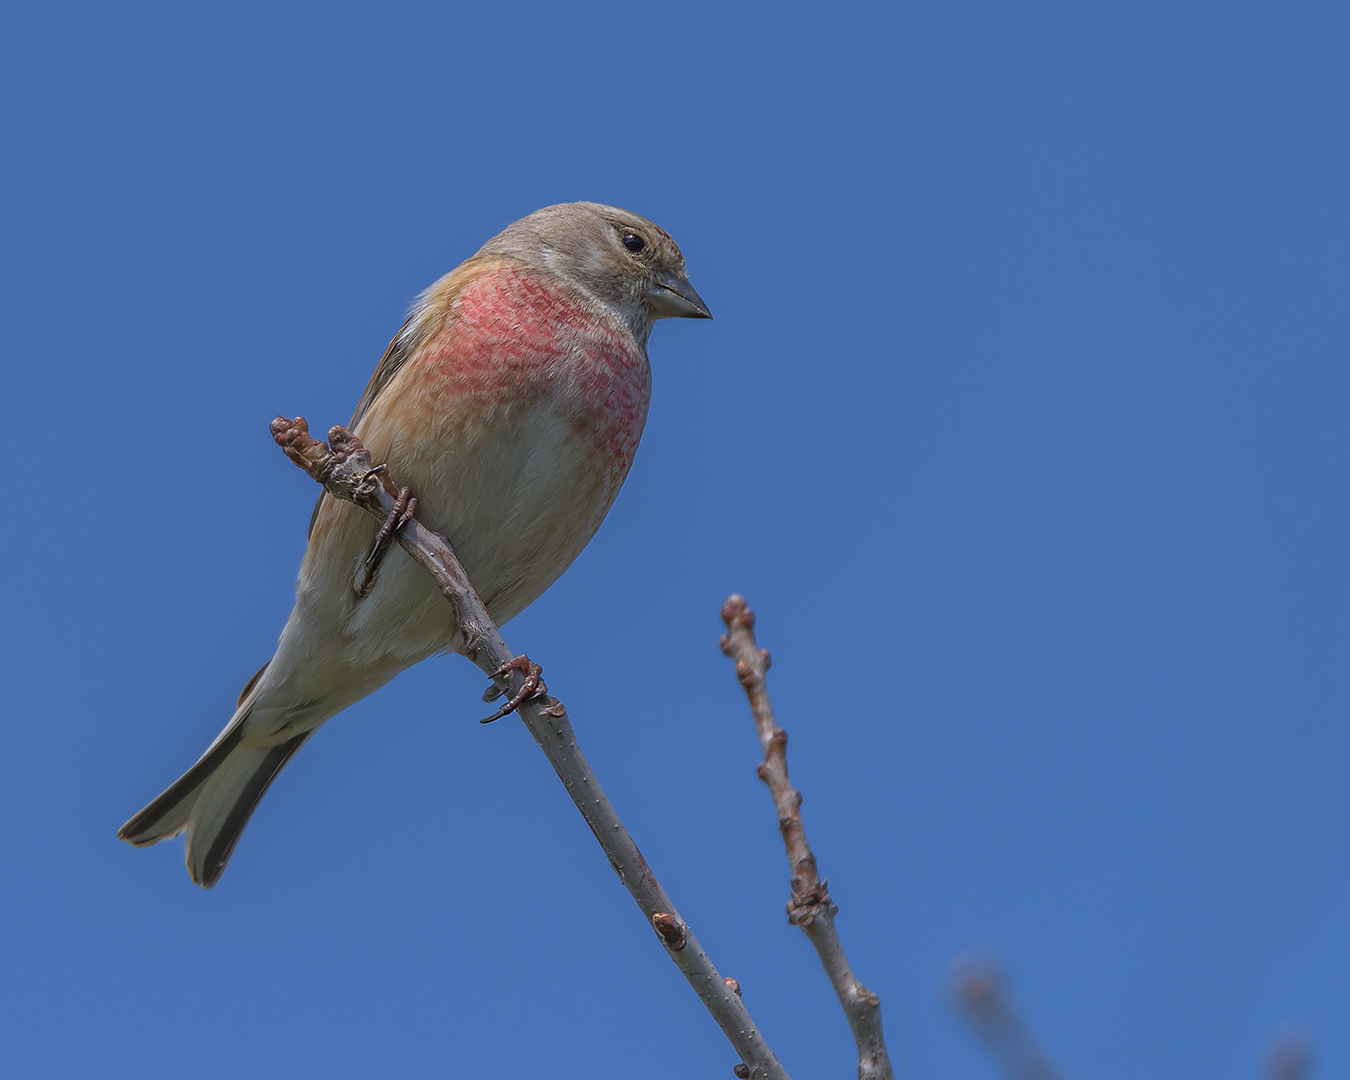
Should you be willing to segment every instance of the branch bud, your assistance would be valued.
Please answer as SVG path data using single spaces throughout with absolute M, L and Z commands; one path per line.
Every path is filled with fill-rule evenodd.
M 683 949 L 686 943 L 686 931 L 684 926 L 674 915 L 663 912 L 658 912 L 653 915 L 652 921 L 655 931 L 667 947 L 673 951 L 677 952 Z
M 741 626 L 747 629 L 754 629 L 755 617 L 744 597 L 739 594 L 732 594 L 724 604 L 721 613 L 722 618 L 730 630 L 737 626 Z

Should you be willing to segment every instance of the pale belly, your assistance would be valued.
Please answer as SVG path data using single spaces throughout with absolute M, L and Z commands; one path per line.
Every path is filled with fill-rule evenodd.
M 436 439 L 386 440 L 365 433 L 375 462 L 388 461 L 393 480 L 408 485 L 418 498 L 417 520 L 446 536 L 496 622 L 503 623 L 518 614 L 562 574 L 594 535 L 618 492 L 632 459 L 617 462 L 605 453 L 586 424 L 551 400 L 523 401 L 490 424 L 441 427 Z M 327 498 L 320 509 L 297 583 L 297 601 L 265 678 L 249 726 L 259 735 L 314 727 L 426 656 L 462 647 L 450 607 L 428 574 L 396 545 L 391 548 L 372 593 L 359 600 L 354 589 L 379 522 L 349 504 Z

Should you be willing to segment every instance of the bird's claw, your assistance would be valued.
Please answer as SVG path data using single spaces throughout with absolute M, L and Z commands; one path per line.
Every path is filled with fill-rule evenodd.
M 378 572 L 394 537 L 414 516 L 418 500 L 411 496 L 409 487 L 401 487 L 396 498 L 395 504 L 386 517 L 365 560 L 363 577 L 356 590 L 359 599 L 369 594 L 375 583 Z
M 546 690 L 541 678 L 542 668 L 531 660 L 525 654 L 521 654 L 497 669 L 491 676 L 495 683 L 484 693 L 483 700 L 490 702 L 506 694 L 509 688 L 497 682 L 513 671 L 523 672 L 525 678 L 520 690 L 512 696 L 492 715 L 481 720 L 483 724 L 491 723 L 514 712 L 524 703 L 545 696 Z

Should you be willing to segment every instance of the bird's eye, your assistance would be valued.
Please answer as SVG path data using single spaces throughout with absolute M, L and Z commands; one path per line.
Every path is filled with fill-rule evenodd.
M 623 235 L 623 244 L 629 251 L 635 254 L 642 252 L 645 248 L 646 244 L 642 237 L 634 233 L 629 232 Z

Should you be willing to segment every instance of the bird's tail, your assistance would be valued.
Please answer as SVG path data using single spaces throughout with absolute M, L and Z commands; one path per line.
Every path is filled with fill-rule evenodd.
M 256 806 L 282 768 L 312 733 L 304 732 L 281 744 L 259 747 L 244 743 L 243 727 L 253 703 L 244 704 L 250 684 L 229 726 L 190 770 L 119 830 L 118 837 L 140 847 L 150 845 L 188 831 L 186 862 L 193 881 L 209 889 L 219 880 L 238 840 Z

